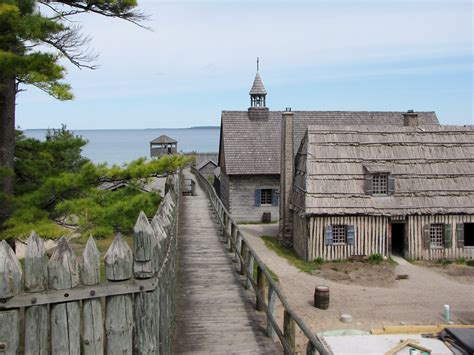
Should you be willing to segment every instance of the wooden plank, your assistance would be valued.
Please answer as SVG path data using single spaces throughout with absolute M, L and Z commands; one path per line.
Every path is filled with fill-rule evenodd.
M 102 310 L 101 302 L 100 298 L 83 300 L 82 314 L 83 318 L 83 329 L 82 342 L 83 354 L 99 355 L 104 353 L 104 334 Z M 100 254 L 94 240 L 90 235 L 84 250 L 81 262 L 81 278 L 84 285 L 94 285 L 100 283 Z
M 22 272 L 20 264 L 13 251 L 6 241 L 2 240 L 0 243 L 0 299 L 12 297 L 21 292 L 22 282 Z M 19 310 L 11 310 L 9 311 L 0 311 L 0 342 L 5 349 L 0 350 L 0 353 L 7 355 L 14 355 L 18 353 L 19 345 Z
M 48 282 L 48 278 L 47 265 L 48 261 L 43 240 L 33 231 L 27 242 L 25 254 L 25 291 L 30 292 L 38 292 L 46 290 Z M 39 305 L 37 306 L 25 307 L 25 354 L 45 354 L 49 352 L 49 327 L 50 323 L 49 316 L 49 309 L 47 305 Z
M 80 313 L 79 302 L 68 302 L 53 305 L 51 308 L 51 334 L 52 354 L 80 354 Z M 64 236 L 59 241 L 56 249 L 48 263 L 48 274 L 49 288 L 57 290 L 66 290 L 75 287 L 79 284 L 79 266 L 75 255 L 69 246 Z
M 106 343 L 107 354 L 132 354 L 133 348 L 133 299 L 132 295 L 121 295 L 117 296 L 111 296 L 106 298 L 106 318 L 105 325 L 107 338 Z M 128 279 L 132 277 L 132 267 L 133 263 L 132 252 L 128 245 L 123 238 L 121 234 L 117 234 L 105 256 L 105 263 L 107 280 L 112 281 Z

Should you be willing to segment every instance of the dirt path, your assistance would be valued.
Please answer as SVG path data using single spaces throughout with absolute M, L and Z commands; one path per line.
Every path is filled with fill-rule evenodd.
M 474 285 L 459 282 L 453 279 L 424 267 L 413 265 L 409 263 L 396 266 L 395 274 L 409 274 L 409 280 L 398 280 L 390 287 L 373 287 L 343 284 L 301 272 L 271 250 L 268 250 L 259 236 L 264 235 L 276 235 L 278 231 L 278 225 L 244 225 L 239 227 L 262 259 L 279 277 L 281 286 L 295 310 L 314 331 L 348 328 L 369 330 L 369 329 L 386 325 L 413 324 L 435 324 L 444 323 L 443 308 L 445 304 L 449 304 L 451 308 L 451 318 L 456 323 L 474 324 Z M 315 285 L 326 285 L 330 287 L 330 308 L 325 311 L 313 308 L 313 296 Z M 342 313 L 352 314 L 353 322 L 348 324 L 340 322 L 339 318 Z

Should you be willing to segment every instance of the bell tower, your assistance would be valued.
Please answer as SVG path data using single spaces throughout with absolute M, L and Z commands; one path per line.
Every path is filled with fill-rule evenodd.
M 259 58 L 257 58 L 257 72 L 251 89 L 249 93 L 250 97 L 251 104 L 249 110 L 249 118 L 251 119 L 268 118 L 268 109 L 266 106 L 266 97 L 267 93 L 263 84 L 261 77 L 259 73 Z

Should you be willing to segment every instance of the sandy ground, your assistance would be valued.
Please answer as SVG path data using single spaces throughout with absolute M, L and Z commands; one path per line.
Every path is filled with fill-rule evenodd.
M 474 283 L 468 283 L 463 279 L 454 278 L 443 272 L 405 262 L 401 265 L 395 265 L 394 274 L 409 274 L 409 279 L 390 282 L 384 287 L 363 286 L 358 284 L 337 282 L 324 278 L 319 275 L 311 275 L 300 271 L 272 251 L 268 250 L 259 236 L 264 235 L 278 235 L 278 225 L 241 225 L 241 230 L 267 266 L 278 275 L 281 286 L 295 312 L 316 332 L 344 328 L 368 330 L 386 325 L 415 324 L 436 324 L 445 323 L 443 316 L 444 305 L 449 304 L 451 308 L 451 318 L 455 323 L 474 324 Z M 321 310 L 313 307 L 314 288 L 318 285 L 326 285 L 330 287 L 330 306 L 328 310 Z M 353 323 L 342 323 L 339 319 L 341 314 L 352 314 Z

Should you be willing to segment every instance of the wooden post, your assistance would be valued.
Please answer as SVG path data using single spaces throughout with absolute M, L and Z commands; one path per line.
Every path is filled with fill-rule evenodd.
M 233 223 L 231 223 L 231 230 L 230 237 L 231 241 L 229 251 L 232 251 L 234 248 L 233 244 L 237 243 L 236 242 L 236 237 L 237 229 L 235 224 Z
M 1 240 L 0 243 L 0 299 L 4 299 L 13 297 L 21 292 L 22 282 L 22 273 L 21 266 L 14 252 L 5 240 Z M 0 311 L 0 342 L 4 344 L 4 349 L 0 350 L 1 355 L 14 355 L 18 353 L 19 347 L 19 310 L 10 310 L 8 311 Z
M 135 323 L 134 332 L 134 345 L 133 350 L 134 354 L 151 354 L 155 353 L 157 349 L 156 340 L 156 319 L 154 316 L 154 307 L 153 292 L 141 292 L 134 295 L 134 319 Z M 136 278 L 147 279 L 151 278 L 154 273 L 154 266 L 153 253 L 156 249 L 155 246 L 158 242 L 155 237 L 154 232 L 143 210 L 138 218 L 134 228 L 134 273 Z
M 257 279 L 256 284 L 257 282 L 257 288 L 256 293 L 258 292 L 264 299 L 265 295 L 265 277 L 261 268 L 257 264 Z M 263 304 L 264 306 L 264 302 L 262 302 L 257 296 L 256 298 L 256 308 L 259 312 L 264 310 Z
M 247 277 L 246 278 L 245 288 L 248 289 L 252 287 L 253 287 L 251 281 L 252 279 L 253 281 L 253 275 L 254 261 L 254 257 L 253 255 L 247 247 L 247 265 L 246 265 L 248 273 L 249 273 Z
M 106 331 L 107 337 L 106 342 L 107 354 L 132 354 L 133 334 L 133 325 L 132 294 L 112 296 L 106 298 Z M 108 250 L 105 256 L 105 264 L 107 281 L 123 281 L 132 278 L 132 267 L 133 263 L 132 252 L 120 233 L 118 233 Z
M 291 348 L 292 352 L 289 352 L 285 351 L 284 354 L 287 355 L 291 355 L 294 353 L 295 349 L 295 322 L 292 318 L 290 314 L 285 310 L 284 313 L 284 321 L 283 325 L 284 335 L 287 341 Z
M 33 231 L 27 242 L 25 254 L 25 292 L 40 292 L 47 290 L 48 280 L 48 273 L 47 268 L 48 260 L 43 240 Z M 25 307 L 25 354 L 44 354 L 49 353 L 49 309 L 48 305 Z
M 99 355 L 104 353 L 104 334 L 102 310 L 100 297 L 95 299 L 84 300 L 82 309 L 83 319 L 83 331 L 82 342 L 83 354 Z M 81 261 L 81 280 L 84 285 L 96 285 L 100 283 L 100 253 L 92 236 L 90 236 L 85 247 Z
M 152 277 L 154 273 L 153 254 L 155 247 L 155 241 L 154 232 L 149 222 L 147 217 L 143 211 L 141 211 L 134 227 L 133 257 L 134 263 L 133 265 L 135 278 L 143 279 L 147 279 Z
M 242 256 L 243 262 L 241 260 L 240 265 L 240 273 L 241 275 L 245 275 L 245 271 L 247 258 L 247 247 L 244 241 L 242 239 L 241 242 L 241 253 L 240 255 Z
M 268 308 L 271 315 L 275 318 L 276 300 L 276 294 L 272 286 L 270 285 L 269 284 L 268 291 Z M 270 320 L 270 318 L 267 314 L 267 327 L 266 332 L 267 336 L 273 339 L 274 341 L 277 337 L 277 335 Z
M 237 264 L 237 268 L 241 269 L 240 268 L 240 260 L 239 255 L 241 254 L 242 246 L 242 240 L 241 236 L 239 232 L 237 232 L 236 239 L 235 259 L 235 261 Z
M 54 304 L 51 307 L 51 334 L 52 354 L 80 354 L 80 303 L 76 301 L 70 302 Z M 65 237 L 62 237 L 59 241 L 58 245 L 56 249 L 48 263 L 48 268 L 49 288 L 56 290 L 66 290 L 79 286 L 79 267 L 76 258 Z

